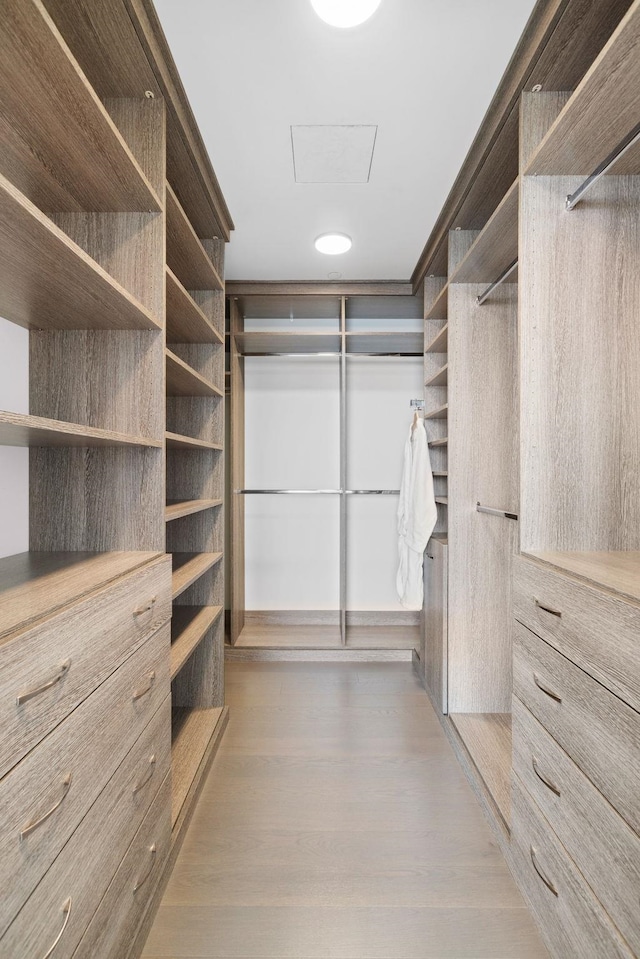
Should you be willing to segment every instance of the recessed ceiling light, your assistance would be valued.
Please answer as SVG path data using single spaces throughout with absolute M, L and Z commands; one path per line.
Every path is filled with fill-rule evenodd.
M 320 18 L 332 26 L 346 28 L 359 25 L 371 17 L 380 5 L 381 0 L 311 0 L 311 4 Z
M 351 249 L 352 241 L 350 237 L 344 234 L 338 233 L 327 233 L 316 238 L 315 243 L 315 247 L 318 252 L 329 255 L 336 255 L 345 253 Z

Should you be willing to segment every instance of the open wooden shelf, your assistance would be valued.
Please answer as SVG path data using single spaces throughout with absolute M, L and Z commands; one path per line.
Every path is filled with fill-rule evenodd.
M 223 712 L 223 708 L 194 709 L 173 707 L 172 715 L 172 826 L 176 823 L 182 807 L 197 773 L 210 741 Z
M 52 613 L 66 605 L 161 556 L 160 552 L 43 552 L 25 552 L 0 559 L 0 605 L 2 609 L 2 626 L 0 630 L 0 637 L 10 633 L 19 627 L 23 629 L 27 624 Z
M 640 4 L 634 2 L 580 83 L 527 165 L 525 174 L 588 176 L 607 158 L 638 123 L 638 90 L 640 86 L 640 58 L 637 53 L 640 42 Z M 640 174 L 640 146 L 636 144 L 611 170 L 616 174 Z
M 517 179 L 512 185 L 485 226 L 481 231 L 465 256 L 450 278 L 450 283 L 490 283 L 497 279 L 518 256 L 518 220 L 519 198 L 519 180 Z M 515 282 L 516 276 L 514 272 L 508 280 Z
M 112 447 L 128 446 L 157 448 L 162 446 L 161 442 L 149 438 L 133 436 L 113 431 L 100 429 L 29 415 L 0 411 L 0 445 L 24 447 Z
M 168 343 L 215 343 L 224 344 L 224 337 L 214 326 L 169 267 L 166 265 L 166 334 Z
M 431 411 L 425 412 L 424 417 L 425 420 L 434 419 L 443 419 L 447 418 L 448 412 L 448 404 L 445 404 Z
M 180 501 L 167 503 L 165 511 L 165 520 L 168 522 L 203 511 L 221 506 L 223 501 L 220 499 L 205 499 L 201 500 Z
M 205 636 L 210 628 L 218 619 L 223 611 L 223 606 L 179 606 L 174 605 L 171 624 L 172 640 L 170 658 L 170 675 L 172 682 Z
M 84 75 L 42 4 L 24 1 L 3 6 L 0 39 L 0 83 L 3 93 L 3 108 L 0 129 L 3 147 L 0 156 L 0 170 L 42 210 L 107 212 L 130 211 L 161 211 L 161 203 L 122 136 Z M 13 117 L 11 125 L 5 118 Z
M 477 714 L 451 714 L 450 718 L 479 772 L 506 824 L 510 825 L 512 752 L 511 713 Z
M 223 391 L 218 388 L 171 351 L 165 348 L 166 368 L 166 393 L 170 396 L 212 396 L 223 397 Z
M 201 440 L 196 438 L 170 432 L 166 432 L 165 437 L 167 449 L 185 449 L 204 450 L 223 451 L 223 445 Z
M 437 371 L 430 379 L 425 382 L 425 387 L 438 386 L 446 386 L 448 382 L 448 364 L 445 364 L 442 368 Z
M 444 437 L 444 438 L 433 440 L 428 443 L 429 448 L 439 448 L 448 446 L 448 437 Z
M 224 286 L 213 263 L 197 235 L 170 185 L 166 184 L 166 228 L 167 232 L 166 245 L 167 264 L 186 290 L 224 290 Z
M 425 313 L 425 320 L 438 319 L 447 320 L 448 304 L 448 291 L 449 285 L 448 281 Z
M 397 332 L 352 332 L 346 334 L 346 350 L 348 354 L 369 353 L 376 354 L 395 353 L 417 355 L 423 355 L 424 337 L 422 332 L 411 332 L 399 331 Z
M 432 473 L 433 477 L 442 478 L 447 478 L 448 476 L 448 471 L 437 471 L 433 470 Z
M 143 306 L 6 179 L 0 175 L 0 315 L 21 326 L 34 329 L 123 330 L 161 330 L 161 323 Z
M 445 353 L 448 349 L 448 323 L 445 323 L 444 325 L 425 348 L 425 353 Z
M 175 599 L 205 573 L 219 563 L 223 556 L 222 552 L 213 552 L 209 553 L 172 553 L 173 570 L 172 579 L 172 598 Z
M 448 506 L 448 497 L 442 497 L 436 496 L 434 501 L 438 504 Z
M 236 335 L 236 344 L 239 352 L 244 355 L 288 353 L 332 353 L 339 354 L 341 349 L 341 333 L 295 332 L 255 332 L 251 331 Z

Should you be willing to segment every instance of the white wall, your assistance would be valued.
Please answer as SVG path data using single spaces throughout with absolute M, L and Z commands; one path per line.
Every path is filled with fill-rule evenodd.
M 245 358 L 246 445 L 246 488 L 339 488 L 339 360 L 335 358 Z M 246 496 L 246 609 L 337 609 L 339 605 L 339 501 L 337 496 Z M 360 358 L 347 360 L 348 472 L 348 488 L 399 488 L 403 449 L 411 421 L 409 399 L 422 397 L 422 358 Z M 397 564 L 396 523 L 397 497 L 354 497 L 348 499 L 348 608 L 355 610 L 400 610 L 394 588 Z
M 0 558 L 28 550 L 28 450 L 14 447 L 0 447 Z M 0 318 L 0 409 L 13 412 L 28 413 L 28 331 Z

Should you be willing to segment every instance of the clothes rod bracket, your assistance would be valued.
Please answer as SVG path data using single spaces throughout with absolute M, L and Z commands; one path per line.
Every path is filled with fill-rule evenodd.
M 490 507 L 482 506 L 480 502 L 477 502 L 476 509 L 479 512 L 497 516 L 511 520 L 518 521 L 518 514 L 508 511 L 491 508 Z
M 640 141 L 640 122 L 630 132 L 621 142 L 602 162 L 594 171 L 574 192 L 566 197 L 565 206 L 567 211 L 573 210 L 600 178 L 607 173 L 612 166 L 630 149 Z
M 486 288 L 485 291 L 476 298 L 477 305 L 481 306 L 496 288 L 506 281 L 507 278 L 514 272 L 518 265 L 518 259 L 516 258 L 497 279 Z

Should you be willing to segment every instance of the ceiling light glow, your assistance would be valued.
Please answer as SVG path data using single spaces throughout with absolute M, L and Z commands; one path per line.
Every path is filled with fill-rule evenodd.
M 327 233 L 316 238 L 315 243 L 315 247 L 318 252 L 329 255 L 337 255 L 345 253 L 352 248 L 352 241 L 350 237 L 345 234 L 335 233 Z
M 342 28 L 347 28 L 360 25 L 372 16 L 380 5 L 381 0 L 311 0 L 311 4 L 319 17 L 330 25 Z

